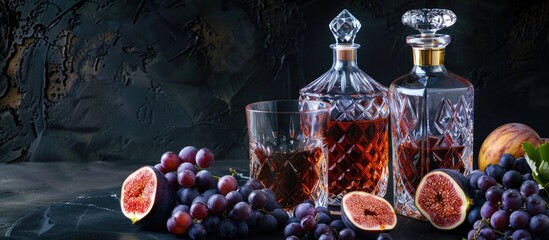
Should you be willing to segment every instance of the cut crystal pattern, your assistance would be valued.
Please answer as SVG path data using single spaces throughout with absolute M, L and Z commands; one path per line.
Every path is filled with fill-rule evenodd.
M 332 32 L 338 44 L 344 43 L 350 44 L 354 44 L 354 39 L 358 31 L 360 30 L 361 26 L 360 22 L 347 10 L 345 8 L 337 17 L 333 19 L 329 25 L 330 29 Z
M 414 9 L 406 12 L 402 17 L 402 23 L 421 32 L 421 34 L 431 35 L 436 33 L 436 31 L 446 28 L 453 25 L 456 21 L 457 17 L 452 11 L 445 9 Z

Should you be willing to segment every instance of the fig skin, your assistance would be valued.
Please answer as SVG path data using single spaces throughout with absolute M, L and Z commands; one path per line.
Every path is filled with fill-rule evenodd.
M 366 239 L 372 238 L 376 236 L 380 233 L 387 232 L 391 230 L 396 226 L 397 222 L 396 214 L 391 204 L 390 204 L 384 199 L 376 195 L 371 194 L 366 192 L 356 191 L 347 193 L 342 199 L 341 204 L 341 219 L 346 226 L 351 229 L 359 236 Z M 387 207 L 387 211 L 393 215 L 394 219 L 394 223 L 387 223 L 384 228 L 372 229 L 366 229 L 362 227 L 356 225 L 349 219 L 350 212 L 346 212 L 345 202 L 346 196 L 351 196 L 352 194 L 356 194 L 361 196 L 371 198 L 376 200 L 374 201 L 380 201 L 381 205 Z
M 463 224 L 467 218 L 467 215 L 470 209 L 472 204 L 471 197 L 471 191 L 468 180 L 464 175 L 457 171 L 452 169 L 435 169 L 427 174 L 421 181 L 416 190 L 416 193 L 414 197 L 414 202 L 416 206 L 421 213 L 425 217 L 430 221 L 433 226 L 439 229 L 444 230 L 448 230 L 453 229 Z M 454 181 L 457 188 L 456 191 L 462 190 L 464 197 L 463 204 L 465 204 L 464 208 L 460 208 L 465 212 L 459 214 L 465 216 L 460 221 L 455 223 L 449 227 L 445 227 L 436 225 L 431 219 L 424 211 L 418 203 L 418 200 L 420 192 L 419 190 L 421 185 L 426 184 L 425 178 L 432 173 L 436 173 L 437 172 L 443 173 L 451 178 L 450 179 Z
M 522 143 L 526 141 L 536 146 L 543 142 L 537 132 L 526 124 L 518 123 L 508 123 L 498 127 L 488 135 L 481 146 L 479 153 L 478 160 L 479 170 L 484 171 L 485 167 L 491 164 L 497 164 L 501 156 L 506 153 L 513 155 L 516 158 L 524 156 L 524 151 L 522 148 Z
M 144 228 L 158 230 L 166 230 L 166 223 L 168 219 L 171 215 L 172 211 L 176 204 L 175 192 L 172 190 L 168 181 L 164 174 L 163 174 L 157 169 L 151 166 L 145 166 L 135 171 L 135 172 L 142 171 L 147 171 L 151 170 L 155 173 L 156 183 L 156 192 L 154 198 L 153 206 L 149 212 L 141 219 L 131 218 L 133 217 L 125 215 L 132 220 L 133 224 L 136 224 Z M 124 204 L 122 194 L 121 196 L 121 207 Z

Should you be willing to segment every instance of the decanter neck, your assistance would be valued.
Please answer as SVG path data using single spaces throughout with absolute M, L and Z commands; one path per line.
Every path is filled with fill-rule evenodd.
M 413 62 L 415 66 L 439 66 L 444 65 L 444 59 L 445 49 L 443 48 L 413 48 Z
M 333 50 L 333 65 L 332 67 L 336 69 L 349 68 L 357 67 L 357 50 L 359 46 L 358 44 L 354 44 L 350 46 L 331 46 Z

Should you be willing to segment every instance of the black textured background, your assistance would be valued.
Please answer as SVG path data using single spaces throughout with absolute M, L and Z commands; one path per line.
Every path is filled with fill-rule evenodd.
M 155 162 L 165 150 L 177 151 L 186 144 L 212 148 L 218 158 L 247 158 L 247 138 L 244 105 L 259 100 L 297 98 L 298 89 L 318 77 L 330 67 L 333 53 L 328 46 L 334 41 L 326 25 L 344 8 L 348 8 L 364 25 L 355 40 L 362 45 L 358 52 L 359 64 L 364 71 L 386 86 L 411 69 L 411 48 L 405 44 L 405 36 L 414 32 L 401 24 L 400 17 L 406 10 L 424 7 L 450 8 L 458 15 L 458 21 L 452 28 L 442 31 L 453 36 L 446 53 L 446 65 L 449 70 L 470 80 L 475 85 L 475 152 L 491 130 L 506 122 L 523 122 L 535 128 L 541 136 L 549 136 L 549 1 L 532 1 L 461 0 L 449 1 L 298 1 L 251 0 L 247 1 L 198 0 L 166 1 L 142 0 L 96 0 L 64 1 L 5 0 L 0 3 L 0 61 L 2 68 L 0 78 L 0 162 L 39 161 L 83 161 L 124 159 Z

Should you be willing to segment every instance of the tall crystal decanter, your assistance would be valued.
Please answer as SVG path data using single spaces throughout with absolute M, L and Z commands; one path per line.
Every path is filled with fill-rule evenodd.
M 300 98 L 304 100 L 321 100 L 331 104 L 331 118 L 326 136 L 329 152 L 328 184 L 329 200 L 330 205 L 339 205 L 342 197 L 345 193 L 358 190 L 384 196 L 387 190 L 388 170 L 388 119 L 389 115 L 388 96 L 388 89 L 374 80 L 360 69 L 357 64 L 357 49 L 361 46 L 354 43 L 355 36 L 361 27 L 360 22 L 345 9 L 328 25 L 336 40 L 335 44 L 329 45 L 333 50 L 333 65 L 327 72 L 300 90 Z
M 472 168 L 473 144 L 473 105 L 474 89 L 470 82 L 458 76 L 447 71 L 444 65 L 445 48 L 450 42 L 450 35 L 436 34 L 438 30 L 451 26 L 456 22 L 456 16 L 452 11 L 444 9 L 420 9 L 407 11 L 402 17 L 403 24 L 418 30 L 420 34 L 408 36 L 406 40 L 413 50 L 413 61 L 414 65 L 411 72 L 397 79 L 391 84 L 389 92 L 391 116 L 392 146 L 392 157 L 394 173 L 394 208 L 397 213 L 414 218 L 424 219 L 414 204 L 415 190 L 423 176 L 431 170 L 439 168 L 455 169 L 464 174 L 468 173 Z

